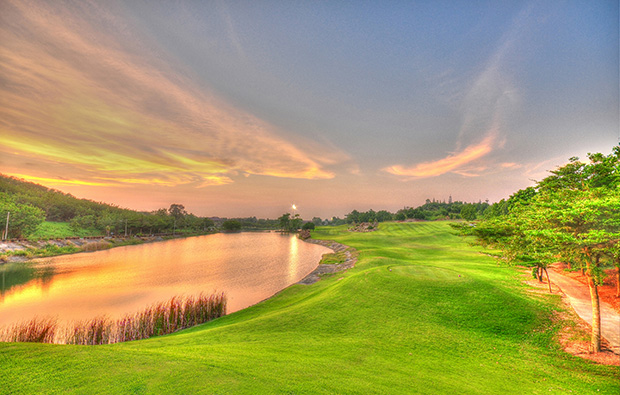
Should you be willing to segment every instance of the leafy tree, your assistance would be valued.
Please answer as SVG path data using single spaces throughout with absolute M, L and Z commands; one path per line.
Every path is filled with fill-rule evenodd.
M 355 210 L 353 210 L 353 211 L 346 215 L 345 218 L 346 223 L 356 223 L 361 222 L 360 219 L 360 215 L 359 211 Z
M 203 229 L 204 230 L 206 231 L 207 229 L 212 228 L 215 226 L 215 222 L 212 219 L 208 218 L 202 218 L 201 224 Z
M 393 215 L 389 212 L 385 210 L 381 210 L 376 213 L 376 221 L 378 222 L 382 222 L 391 221 L 393 217 Z
M 307 222 L 302 226 L 302 230 L 314 230 L 315 228 L 315 224 L 312 222 Z
M 277 219 L 281 230 L 286 231 L 290 231 L 291 227 L 290 223 L 291 219 L 290 218 L 291 214 L 290 213 L 286 213 Z
M 301 227 L 303 221 L 299 215 L 300 214 L 296 214 L 292 217 L 290 213 L 286 213 L 279 217 L 278 221 L 280 229 L 284 231 L 289 232 L 295 231 Z
M 503 217 L 492 218 L 476 227 L 474 233 L 482 240 L 503 249 L 509 258 L 529 262 L 537 270 L 546 271 L 548 265 L 559 260 L 575 264 L 585 272 L 590 290 L 593 314 L 591 343 L 593 351 L 600 351 L 600 309 L 597 285 L 601 284 L 603 271 L 601 265 L 603 257 L 609 257 L 616 262 L 620 232 L 620 147 L 615 147 L 611 155 L 589 154 L 590 163 L 582 163 L 576 158 L 571 158 L 568 164 L 552 171 L 551 175 L 539 182 L 535 188 L 527 188 L 512 195 L 508 201 L 508 214 Z
M 460 214 L 462 218 L 466 220 L 471 221 L 475 220 L 477 216 L 477 212 L 476 207 L 472 204 L 465 204 L 461 209 Z
M 312 219 L 312 223 L 316 226 L 321 226 L 323 223 L 322 219 L 319 217 L 313 217 Z
M 39 225 L 44 221 L 45 217 L 44 211 L 39 208 L 26 204 L 18 204 L 5 193 L 0 193 L 0 222 L 3 233 L 5 231 L 7 214 L 10 213 L 9 218 L 9 223 L 8 234 L 4 237 L 18 238 L 27 236 L 36 231 Z
M 330 225 L 335 226 L 342 225 L 346 223 L 346 221 L 345 220 L 335 216 L 330 220 Z
M 231 232 L 240 231 L 241 229 L 241 224 L 239 221 L 235 220 L 227 220 L 222 223 L 222 227 L 224 231 Z
M 593 315 L 591 344 L 594 351 L 600 351 L 600 309 L 597 285 L 601 285 L 603 272 L 600 265 L 603 254 L 619 241 L 620 235 L 620 189 L 610 193 L 597 188 L 592 190 L 577 190 L 545 192 L 527 206 L 517 210 L 515 214 L 520 221 L 525 240 L 530 241 L 528 254 L 535 257 L 538 261 L 549 263 L 559 260 L 576 260 L 577 265 L 585 269 L 591 296 Z

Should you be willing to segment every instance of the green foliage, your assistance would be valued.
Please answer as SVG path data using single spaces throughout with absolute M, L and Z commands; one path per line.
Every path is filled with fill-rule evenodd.
M 475 206 L 472 204 L 464 204 L 461 209 L 460 214 L 462 218 L 468 221 L 472 221 L 476 219 L 477 215 L 477 211 Z
M 312 223 L 316 226 L 321 226 L 323 223 L 322 219 L 318 217 L 313 217 L 312 219 Z
M 301 226 L 303 221 L 298 213 L 292 216 L 290 213 L 286 213 L 279 217 L 278 222 L 280 230 L 287 232 L 293 232 L 298 230 Z
M 502 249 L 510 260 L 532 265 L 539 278 L 549 265 L 558 261 L 567 262 L 570 267 L 583 269 L 588 277 L 593 309 L 592 346 L 595 351 L 600 351 L 600 334 L 599 305 L 596 287 L 602 282 L 604 259 L 609 256 L 613 262 L 620 237 L 620 147 L 615 147 L 613 153 L 608 156 L 600 154 L 589 154 L 590 163 L 582 163 L 576 158 L 571 158 L 568 164 L 551 171 L 551 175 L 537 183 L 536 187 L 519 191 L 509 198 L 507 214 L 502 216 L 488 215 L 486 221 L 473 231 L 483 243 Z
M 227 220 L 222 223 L 222 229 L 225 231 L 229 232 L 233 232 L 240 231 L 242 227 L 240 222 L 236 220 Z
M 13 198 L 6 193 L 0 192 L 0 226 L 3 235 L 5 233 L 7 217 L 9 221 L 8 234 L 4 238 L 15 238 L 26 237 L 35 232 L 39 226 L 44 220 L 44 211 L 29 204 L 23 204 L 19 203 Z
M 302 230 L 314 230 L 315 228 L 315 224 L 312 222 L 308 222 L 304 224 L 303 223 Z
M 68 194 L 11 177 L 7 177 L 0 174 L 0 212 L 5 197 L 20 207 L 35 207 L 44 211 L 44 218 L 49 222 L 69 222 L 74 233 L 67 236 L 104 234 L 109 236 L 116 235 L 128 235 L 162 233 L 171 233 L 175 231 L 182 234 L 204 232 L 216 225 L 210 218 L 201 218 L 187 212 L 182 204 L 172 204 L 169 209 L 161 209 L 149 213 L 145 212 L 139 212 L 85 199 L 78 199 Z M 35 233 L 32 226 L 24 228 L 15 228 L 23 236 Z M 10 231 L 9 236 L 14 237 L 19 237 Z M 17 213 L 16 208 L 12 206 Z

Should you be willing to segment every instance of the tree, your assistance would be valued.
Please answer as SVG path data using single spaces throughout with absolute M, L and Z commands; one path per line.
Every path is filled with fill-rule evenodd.
M 389 212 L 385 210 L 381 210 L 376 213 L 376 221 L 379 222 L 391 221 L 393 219 L 393 215 Z
M 462 218 L 468 221 L 472 221 L 476 219 L 477 215 L 477 211 L 475 205 L 471 204 L 465 204 L 461 209 L 460 214 Z
M 280 229 L 284 231 L 289 232 L 297 231 L 301 226 L 303 221 L 299 215 L 300 214 L 295 214 L 292 218 L 290 213 L 286 213 L 279 217 L 278 221 Z
M 608 255 L 615 261 L 620 237 L 620 147 L 614 147 L 613 153 L 608 156 L 600 154 L 589 154 L 590 164 L 582 163 L 576 158 L 571 158 L 568 164 L 551 171 L 551 175 L 539 182 L 535 188 L 531 187 L 516 193 L 508 199 L 508 215 L 491 219 L 473 231 L 477 236 L 495 244 L 507 253 L 509 257 L 526 260 L 546 272 L 547 265 L 560 260 L 578 265 L 587 277 L 593 312 L 591 343 L 592 350 L 600 352 L 600 311 L 598 287 L 602 280 L 603 271 L 601 265 L 602 259 Z
M 356 223 L 361 222 L 360 219 L 360 215 L 359 211 L 355 210 L 353 210 L 353 211 L 346 215 L 345 218 L 346 223 Z
M 315 228 L 315 224 L 312 222 L 307 222 L 302 226 L 302 230 L 314 230 Z
M 291 214 L 290 213 L 286 213 L 279 217 L 278 220 L 279 226 L 281 230 L 286 231 L 290 231 L 291 226 L 290 223 L 290 218 Z
M 214 227 L 215 225 L 214 221 L 212 219 L 208 218 L 202 218 L 201 220 L 201 224 L 204 231 L 206 231 L 206 230 Z
M 42 209 L 26 204 L 18 204 L 5 193 L 0 193 L 0 222 L 3 226 L 1 228 L 4 233 L 5 227 L 5 222 L 7 218 L 7 214 L 10 213 L 9 220 L 8 233 L 4 238 L 18 238 L 27 236 L 36 231 L 38 227 L 45 219 L 45 214 Z
M 590 291 L 593 315 L 591 344 L 594 351 L 600 351 L 600 309 L 598 293 L 598 287 L 602 282 L 603 271 L 600 265 L 603 254 L 617 244 L 620 237 L 620 190 L 611 191 L 596 188 L 591 190 L 547 191 L 542 193 L 528 205 L 516 210 L 516 214 L 521 223 L 525 240 L 530 241 L 529 255 L 535 256 L 538 260 L 549 263 L 559 260 L 576 260 L 576 264 L 585 270 Z
M 227 220 L 222 223 L 222 227 L 224 231 L 230 232 L 234 232 L 242 230 L 241 229 L 241 224 L 239 221 L 235 220 Z

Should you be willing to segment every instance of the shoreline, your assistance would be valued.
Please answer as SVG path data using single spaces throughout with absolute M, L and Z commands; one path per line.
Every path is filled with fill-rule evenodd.
M 163 236 L 139 236 L 117 237 L 76 237 L 60 239 L 4 241 L 0 242 L 0 265 L 5 263 L 24 262 L 40 258 L 74 254 L 88 252 L 94 252 L 123 246 L 134 245 L 157 242 L 201 235 L 183 236 Z M 75 249 L 67 251 L 58 251 L 63 248 L 68 249 Z M 45 251 L 50 245 L 52 250 Z
M 315 269 L 296 284 L 310 285 L 319 281 L 321 275 L 335 273 L 344 271 L 354 267 L 357 262 L 357 252 L 354 248 L 334 241 L 313 239 L 311 237 L 304 239 L 300 239 L 302 241 L 323 246 L 332 249 L 335 253 L 340 252 L 344 252 L 346 258 L 344 262 L 339 264 L 323 264 L 319 263 Z

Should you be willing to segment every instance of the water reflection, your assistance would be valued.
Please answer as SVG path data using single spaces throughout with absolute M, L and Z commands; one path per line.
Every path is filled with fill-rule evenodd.
M 61 321 L 86 319 L 105 314 L 112 318 L 137 311 L 155 302 L 166 300 L 175 295 L 191 295 L 203 292 L 226 292 L 228 299 L 228 311 L 233 312 L 263 300 L 302 278 L 316 267 L 322 254 L 330 251 L 323 247 L 299 241 L 295 236 L 272 233 L 240 233 L 211 235 L 142 245 L 122 247 L 109 250 L 55 257 L 34 263 L 10 264 L 0 266 L 2 277 L 2 291 L 0 295 L 0 325 L 10 324 L 37 316 L 53 315 Z
M 4 301 L 4 295 L 32 281 L 37 282 L 42 289 L 48 289 L 54 274 L 54 267 L 40 264 L 34 264 L 31 262 L 17 262 L 0 265 L 0 274 L 1 278 L 0 289 L 0 301 Z

